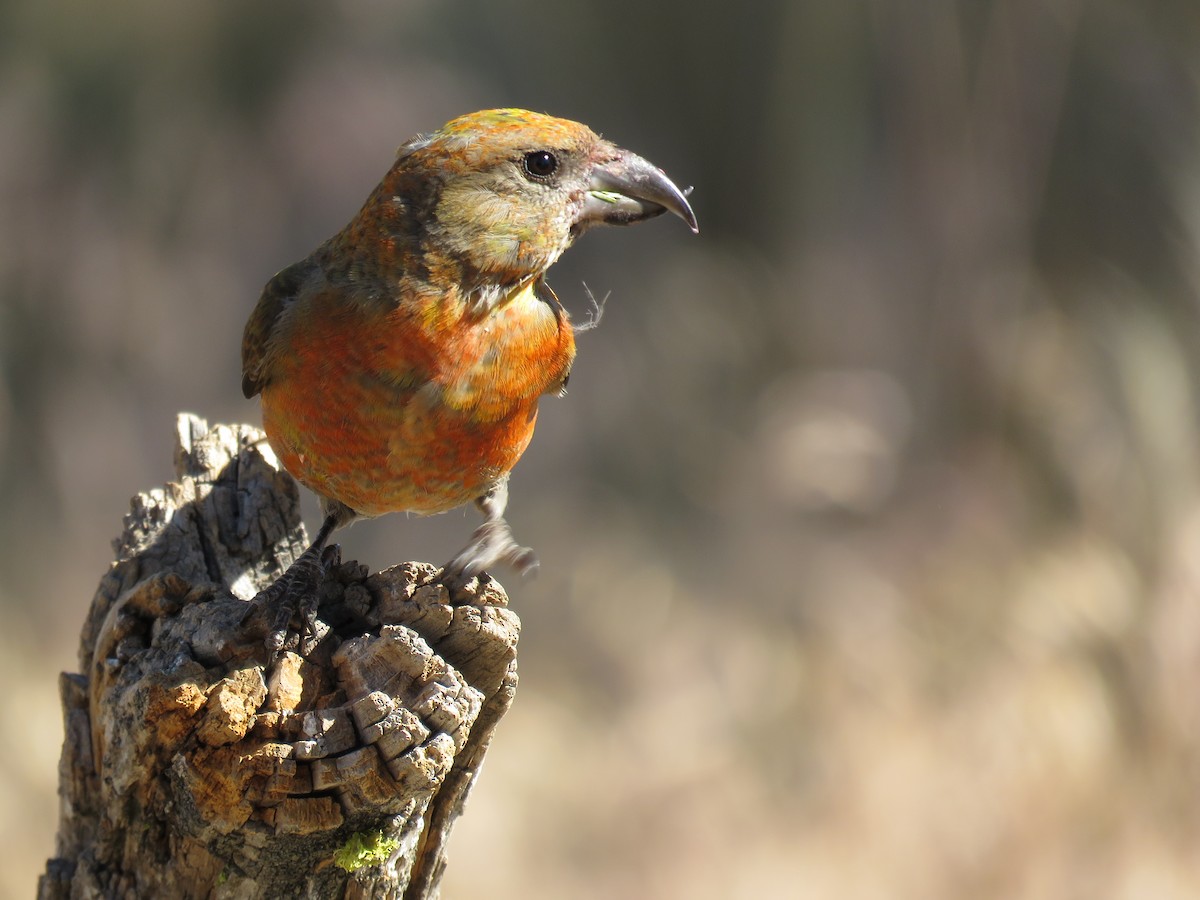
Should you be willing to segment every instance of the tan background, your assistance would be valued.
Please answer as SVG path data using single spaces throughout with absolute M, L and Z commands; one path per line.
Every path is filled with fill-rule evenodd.
M 1189 898 L 1200 896 L 1200 453 L 1197 300 L 1200 289 L 1200 7 L 1192 0 L 828 0 L 699 4 L 692 2 L 210 2 L 15 0 L 0 5 L 0 708 L 0 894 L 26 896 L 52 847 L 59 726 L 56 686 L 131 494 L 169 477 L 172 417 L 183 408 L 219 421 L 258 420 L 237 389 L 239 333 L 264 281 L 347 221 L 407 137 L 474 108 L 516 104 L 582 120 L 694 185 L 700 239 L 673 220 L 591 235 L 553 271 L 552 285 L 580 318 L 588 309 L 584 285 L 610 298 L 602 327 L 583 337 L 569 397 L 545 403 L 538 435 L 514 479 L 510 521 L 543 558 L 538 580 L 507 583 L 522 619 L 521 688 L 452 845 L 447 898 Z M 353 527 L 343 547 L 372 566 L 450 556 L 475 524 L 471 513 L 424 521 L 398 517 Z

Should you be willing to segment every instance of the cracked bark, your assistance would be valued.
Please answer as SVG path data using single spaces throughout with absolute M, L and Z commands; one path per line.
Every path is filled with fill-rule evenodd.
M 274 579 L 306 546 L 295 484 L 275 463 L 260 431 L 247 426 L 209 426 L 197 417 L 180 415 L 175 460 L 178 481 L 134 497 L 111 569 L 102 579 L 82 630 L 78 672 L 60 679 L 66 733 L 60 763 L 61 812 L 56 851 L 39 883 L 39 898 L 188 897 L 226 898 L 329 897 L 434 898 L 445 863 L 445 844 L 499 721 L 511 704 L 517 682 L 515 657 L 519 623 L 499 585 L 483 575 L 451 598 L 430 564 L 406 563 L 373 575 L 353 561 L 335 566 L 321 586 L 319 643 L 305 658 L 286 652 L 268 667 L 260 627 L 241 624 L 247 600 Z

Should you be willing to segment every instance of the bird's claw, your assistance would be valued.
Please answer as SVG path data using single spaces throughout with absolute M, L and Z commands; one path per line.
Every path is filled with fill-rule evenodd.
M 254 597 L 243 619 L 244 624 L 257 614 L 271 622 L 264 641 L 269 660 L 273 661 L 284 651 L 293 650 L 304 656 L 310 655 L 324 632 L 317 620 L 319 605 L 319 588 L 326 572 L 340 564 L 340 547 L 334 545 L 323 549 L 311 548 L 299 557 L 274 583 Z M 299 623 L 295 628 L 292 623 L 297 618 Z
M 507 523 L 502 518 L 485 522 L 476 529 L 469 544 L 443 567 L 443 578 L 452 583 L 464 582 L 500 564 L 508 565 L 522 575 L 532 575 L 540 565 L 533 549 L 521 545 L 516 542 Z

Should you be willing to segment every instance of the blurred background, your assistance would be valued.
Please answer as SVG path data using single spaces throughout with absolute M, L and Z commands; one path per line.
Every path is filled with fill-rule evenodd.
M 324 2 L 195 3 L 0 1 L 0 612 L 0 895 L 27 897 L 53 848 L 60 727 L 56 674 L 75 669 L 76 636 L 132 494 L 170 479 L 174 413 L 258 423 L 258 407 L 239 395 L 240 332 L 264 282 L 346 223 L 408 137 L 473 109 L 513 104 L 581 120 L 693 185 L 700 237 L 673 220 L 591 233 L 552 271 L 551 283 L 579 320 L 588 316 L 587 289 L 609 300 L 601 327 L 582 336 L 569 397 L 544 402 L 538 435 L 514 477 L 509 521 L 543 560 L 537 580 L 504 579 L 523 622 L 520 690 L 451 844 L 446 898 L 1196 898 L 1200 888 L 1200 7 L 1192 0 L 828 0 L 730 3 Z M 373 567 L 450 557 L 477 523 L 473 511 L 426 520 L 396 516 L 351 528 L 342 547 Z

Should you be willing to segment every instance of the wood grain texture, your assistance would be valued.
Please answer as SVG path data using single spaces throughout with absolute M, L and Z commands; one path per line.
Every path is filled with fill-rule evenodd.
M 61 816 L 56 851 L 39 883 L 40 898 L 191 897 L 435 897 L 445 862 L 444 846 L 491 739 L 515 692 L 518 623 L 500 586 L 484 575 L 450 597 L 432 565 L 410 562 L 373 575 L 353 561 L 335 565 L 322 585 L 317 647 L 305 659 L 288 652 L 266 665 L 263 622 L 245 618 L 247 600 L 281 573 L 306 545 L 294 481 L 279 470 L 261 432 L 248 426 L 213 426 L 191 415 L 178 419 L 177 481 L 134 498 L 111 568 L 101 581 L 81 635 L 79 672 L 60 679 L 66 733 L 60 764 Z

